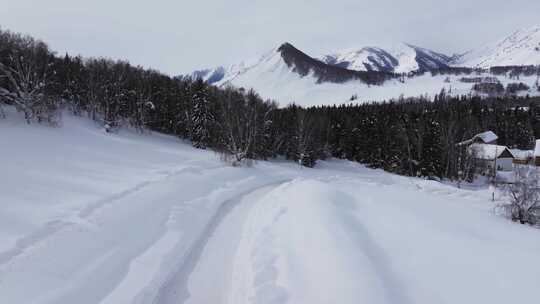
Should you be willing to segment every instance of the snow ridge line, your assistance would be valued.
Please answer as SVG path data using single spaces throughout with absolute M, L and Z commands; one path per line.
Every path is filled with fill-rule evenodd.
M 72 217 L 67 219 L 55 220 L 48 222 L 30 234 L 17 240 L 13 248 L 0 253 L 0 266 L 4 266 L 19 256 L 23 254 L 32 247 L 37 245 L 63 229 L 77 224 L 91 226 L 86 219 L 93 215 L 98 210 L 119 200 L 144 189 L 151 185 L 164 181 L 174 176 L 191 171 L 196 172 L 206 171 L 220 168 L 223 166 L 218 166 L 197 170 L 197 167 L 187 166 L 178 169 L 166 172 L 165 175 L 156 179 L 144 181 L 139 183 L 134 186 L 88 205 Z
M 208 242 L 225 217 L 242 201 L 242 198 L 260 189 L 273 186 L 276 187 L 291 180 L 287 179 L 261 185 L 244 192 L 222 203 L 210 220 L 198 239 L 194 241 L 190 248 L 180 259 L 181 262 L 177 265 L 177 269 L 172 272 L 166 279 L 159 289 L 157 294 L 152 303 L 154 304 L 185 303 L 190 296 L 188 286 L 189 278 L 196 266 Z

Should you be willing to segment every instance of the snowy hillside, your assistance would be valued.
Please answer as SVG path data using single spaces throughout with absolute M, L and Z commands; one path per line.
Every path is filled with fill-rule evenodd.
M 428 73 L 424 75 L 405 79 L 405 83 L 395 80 L 388 81 L 383 85 L 368 85 L 353 81 L 341 84 L 331 83 L 317 83 L 317 79 L 311 76 L 301 77 L 289 69 L 276 55 L 250 71 L 235 78 L 228 83 L 238 87 L 253 88 L 263 97 L 276 100 L 282 107 L 292 103 L 304 106 L 312 106 L 334 104 L 344 104 L 352 102 L 358 103 L 393 99 L 397 99 L 401 96 L 408 97 L 416 97 L 421 95 L 433 97 L 443 89 L 450 94 L 456 96 L 470 94 L 473 84 L 460 81 L 463 76 L 448 76 L 444 75 L 432 76 Z M 528 83 L 532 89 L 521 93 L 521 95 L 530 94 L 531 96 L 539 94 L 534 87 L 536 76 L 522 77 L 520 81 Z M 497 77 L 503 85 L 516 81 L 503 76 Z M 491 77 L 490 73 L 479 76 Z M 352 96 L 358 97 L 355 101 L 351 101 Z
M 454 95 L 465 94 L 479 94 L 473 90 L 471 83 L 461 83 L 459 79 L 466 76 L 431 76 L 429 71 L 446 70 L 453 67 L 488 68 L 494 66 L 509 66 L 540 65 L 540 25 L 526 30 L 518 31 L 497 43 L 462 55 L 452 57 L 427 49 L 403 43 L 387 50 L 376 47 L 368 47 L 340 51 L 317 57 L 311 57 L 306 54 L 302 64 L 292 64 L 277 47 L 259 58 L 228 67 L 222 67 L 194 72 L 191 76 L 200 77 L 209 82 L 219 86 L 232 85 L 238 87 L 253 88 L 265 98 L 273 99 L 283 106 L 293 102 L 305 106 L 354 102 L 380 101 L 401 97 L 416 97 L 420 95 L 434 96 L 444 89 Z M 357 80 L 363 78 L 353 73 L 405 73 L 419 72 L 428 72 L 412 77 L 407 77 L 403 81 L 391 76 L 375 84 Z M 531 89 L 522 91 L 518 95 L 539 95 L 540 93 L 535 87 L 537 80 L 537 76 L 522 76 L 519 81 L 524 83 Z M 497 79 L 503 86 L 516 81 L 503 74 L 494 75 L 485 70 L 474 77 Z
M 248 89 L 253 87 L 263 98 L 274 99 L 283 107 L 293 102 L 303 106 L 309 106 L 350 103 L 352 95 L 358 98 L 353 101 L 358 103 L 396 99 L 401 96 L 408 97 L 416 97 L 422 95 L 432 97 L 444 90 L 450 94 L 457 96 L 461 95 L 476 94 L 472 90 L 473 84 L 461 81 L 466 75 L 442 75 L 432 76 L 429 72 L 419 76 L 405 77 L 403 82 L 398 79 L 386 80 L 382 85 L 371 85 L 355 79 L 341 83 L 321 82 L 317 76 L 311 72 L 304 76 L 300 75 L 294 68 L 287 64 L 279 50 L 275 49 L 264 56 L 257 62 L 249 67 L 216 83 L 219 86 L 231 85 Z M 540 94 L 534 86 L 537 79 L 536 76 L 523 76 L 519 80 L 529 85 L 530 89 L 519 93 L 521 95 L 536 95 Z M 473 75 L 469 77 L 493 77 L 498 79 L 503 86 L 517 81 L 504 75 L 495 76 L 488 73 Z M 411 58 L 404 50 L 399 59 L 403 67 L 407 63 L 414 65 L 416 61 L 406 61 Z
M 353 70 L 362 71 L 369 71 L 373 70 L 378 71 L 393 72 L 395 68 L 399 63 L 397 59 L 386 51 L 377 47 L 366 47 L 359 49 L 351 49 L 333 53 L 320 57 L 320 60 L 330 65 L 334 65 Z
M 227 66 L 221 66 L 213 68 L 195 71 L 189 75 L 193 78 L 201 78 L 205 81 L 212 84 L 222 84 L 248 71 L 252 68 L 255 67 L 266 60 L 267 58 L 271 56 L 276 52 L 278 48 L 275 48 L 257 57 L 254 57 L 236 64 L 231 65 Z
M 487 45 L 484 47 L 468 52 L 458 59 L 455 64 L 462 66 L 487 68 L 493 66 L 540 65 L 540 24 L 533 27 L 519 30 L 495 43 Z
M 341 51 L 319 57 L 321 60 L 329 64 L 338 66 L 353 70 L 364 71 L 379 71 L 401 73 L 406 73 L 414 71 L 426 71 L 439 69 L 448 67 L 451 58 L 445 55 L 423 48 L 404 43 L 394 47 L 389 51 L 376 47 L 367 47 L 359 49 L 352 49 Z
M 540 256 L 539 230 L 516 224 L 494 214 L 489 190 L 461 190 L 432 181 L 397 176 L 344 161 L 321 162 L 316 169 L 302 168 L 291 162 L 259 162 L 254 168 L 235 168 L 224 165 L 213 152 L 197 150 L 175 138 L 154 133 L 138 134 L 124 130 L 117 134 L 107 134 L 90 121 L 65 114 L 62 128 L 51 128 L 26 124 L 8 107 L 8 119 L 0 119 L 0 137 L 4 144 L 0 152 L 0 203 L 0 303 L 89 303 L 194 303 L 198 304 L 289 303 L 307 304 L 328 303 L 532 303 L 537 297 L 537 280 L 540 273 Z M 269 58 L 268 66 L 277 63 Z

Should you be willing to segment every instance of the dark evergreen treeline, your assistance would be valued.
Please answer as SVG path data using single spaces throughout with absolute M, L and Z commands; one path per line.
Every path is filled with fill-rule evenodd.
M 494 75 L 508 75 L 509 78 L 515 78 L 519 79 L 519 76 L 533 76 L 535 75 L 540 76 L 540 66 L 529 65 L 527 66 L 496 66 L 488 68 L 480 68 L 458 67 L 448 67 L 431 70 L 423 70 L 409 73 L 409 76 L 418 76 L 427 73 L 434 75 L 480 75 L 484 73 L 488 73 Z
M 296 122 L 302 129 L 291 123 L 286 123 L 281 127 L 276 125 L 276 134 L 289 134 L 296 129 L 296 135 L 287 137 L 287 142 L 276 152 L 294 159 L 299 159 L 308 166 L 318 159 L 330 156 L 356 161 L 372 167 L 406 175 L 436 177 L 457 179 L 466 164 L 466 155 L 457 144 L 483 131 L 492 130 L 499 136 L 499 143 L 513 148 L 532 149 L 535 139 L 540 137 L 540 98 L 508 98 L 486 99 L 465 96 L 458 98 L 446 97 L 443 91 L 434 101 L 420 98 L 389 102 L 358 105 L 327 106 L 304 109 L 293 106 L 278 110 L 279 121 L 287 121 L 287 117 L 297 117 Z M 291 149 L 297 154 L 290 154 Z
M 174 135 L 191 141 L 196 148 L 210 148 L 220 152 L 225 159 L 236 164 L 252 159 L 265 159 L 282 156 L 311 168 L 317 160 L 333 157 L 348 159 L 396 173 L 415 176 L 459 178 L 465 164 L 463 153 L 457 143 L 485 130 L 492 130 L 499 135 L 501 144 L 522 148 L 531 148 L 535 138 L 540 137 L 540 109 L 537 105 L 539 99 L 507 97 L 487 100 L 476 97 L 450 98 L 443 92 L 433 100 L 418 98 L 374 104 L 315 107 L 306 109 L 293 105 L 280 109 L 272 102 L 261 99 L 255 92 L 234 88 L 217 88 L 202 81 L 179 77 L 170 77 L 155 71 L 133 66 L 126 62 L 103 59 L 85 59 L 68 55 L 56 56 L 44 43 L 25 36 L 0 30 L 0 116 L 3 104 L 15 106 L 29 123 L 35 122 L 58 123 L 60 110 L 67 109 L 76 115 L 85 115 L 98 122 L 111 132 L 124 124 L 143 130 L 148 129 Z

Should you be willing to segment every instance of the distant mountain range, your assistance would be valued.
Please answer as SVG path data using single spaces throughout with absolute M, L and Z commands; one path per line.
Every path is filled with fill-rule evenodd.
M 450 56 L 424 48 L 404 43 L 390 50 L 386 50 L 378 47 L 365 47 L 358 49 L 350 49 L 313 57 L 306 54 L 289 43 L 285 43 L 256 59 L 227 67 L 223 66 L 193 72 L 191 76 L 219 86 L 231 85 L 239 87 L 253 88 L 265 97 L 275 99 L 282 104 L 295 102 L 307 105 L 337 103 L 342 103 L 354 98 L 349 97 L 358 96 L 360 101 L 388 99 L 403 95 L 408 96 L 416 96 L 422 94 L 434 94 L 445 88 L 452 90 L 448 77 L 426 77 L 426 72 L 444 71 L 461 68 L 486 69 L 484 73 L 489 74 L 488 68 L 506 66 L 519 66 L 540 65 L 540 25 L 531 28 L 518 31 L 499 41 L 460 55 Z M 461 94 L 470 92 L 470 86 L 466 88 L 456 83 L 454 92 Z M 402 74 L 408 74 L 406 81 Z

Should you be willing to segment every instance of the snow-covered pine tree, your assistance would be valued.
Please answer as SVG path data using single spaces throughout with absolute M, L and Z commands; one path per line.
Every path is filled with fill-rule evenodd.
M 201 78 L 194 82 L 193 91 L 193 107 L 191 115 L 191 140 L 194 147 L 201 149 L 206 149 L 211 144 L 210 131 L 211 128 L 214 123 L 214 117 L 210 110 L 210 100 L 207 85 Z
M 314 122 L 312 118 L 303 110 L 297 111 L 297 120 L 296 141 L 297 139 L 296 148 L 296 157 L 300 165 L 308 167 L 314 167 L 316 162 L 317 158 L 314 148 L 314 135 L 313 133 L 315 129 Z

